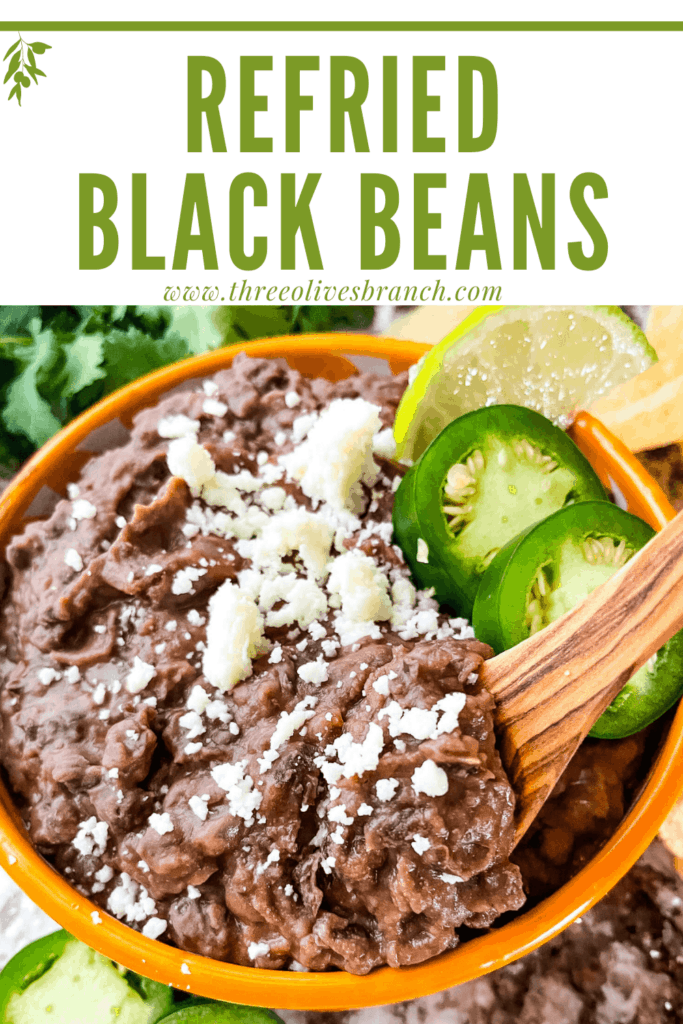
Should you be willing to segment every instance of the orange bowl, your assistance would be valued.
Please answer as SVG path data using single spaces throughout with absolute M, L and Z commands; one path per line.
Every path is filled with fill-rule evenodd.
M 679 707 L 642 789 L 617 831 L 588 865 L 550 897 L 516 919 L 422 965 L 399 969 L 381 968 L 362 978 L 342 971 L 310 974 L 238 966 L 191 954 L 147 938 L 113 918 L 84 897 L 35 852 L 7 790 L 0 782 L 0 864 L 41 908 L 75 936 L 124 966 L 161 982 L 200 995 L 252 1005 L 298 1009 L 339 1010 L 391 1003 L 426 995 L 469 980 L 514 961 L 550 939 L 599 900 L 624 875 L 648 845 L 683 788 L 683 707 Z M 179 384 L 228 366 L 238 352 L 246 350 L 253 356 L 280 357 L 307 376 L 340 380 L 356 371 L 349 357 L 365 356 L 387 361 L 391 372 L 400 372 L 416 361 L 429 347 L 421 344 L 357 335 L 333 334 L 251 342 L 192 358 L 147 376 L 103 400 L 62 430 L 29 461 L 3 494 L 0 503 L 0 550 L 23 526 L 31 504 L 44 486 L 63 494 L 89 456 L 86 439 L 92 432 L 117 418 L 128 426 L 133 415 Z M 624 446 L 592 416 L 580 412 L 573 427 L 573 438 L 589 457 L 603 481 L 611 487 L 627 507 L 658 529 L 675 514 L 663 493 Z M 91 915 L 98 910 L 101 923 L 95 924 Z

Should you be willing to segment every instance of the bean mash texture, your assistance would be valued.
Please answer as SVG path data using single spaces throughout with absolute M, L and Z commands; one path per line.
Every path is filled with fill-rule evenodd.
M 48 520 L 31 524 L 12 541 L 0 566 L 1 760 L 34 844 L 78 889 L 107 912 L 149 936 L 210 957 L 256 967 L 317 971 L 335 967 L 361 975 L 380 965 L 413 965 L 457 945 L 460 927 L 483 928 L 524 901 L 520 872 L 508 859 L 513 837 L 514 796 L 494 746 L 491 698 L 478 682 L 478 668 L 491 650 L 475 640 L 466 621 L 442 614 L 429 591 L 416 592 L 399 549 L 392 544 L 391 512 L 399 471 L 391 461 L 391 425 L 406 379 L 361 374 L 339 382 L 306 379 L 282 362 L 241 357 L 230 369 L 139 414 L 127 444 L 92 459 Z

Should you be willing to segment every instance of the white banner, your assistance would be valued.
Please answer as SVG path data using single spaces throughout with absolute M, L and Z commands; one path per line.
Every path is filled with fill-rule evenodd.
M 672 302 L 681 297 L 683 194 L 680 184 L 680 133 L 673 115 L 683 101 L 682 26 L 656 31 L 618 26 L 610 31 L 497 28 L 425 25 L 439 15 L 426 5 L 423 24 L 374 26 L 332 31 L 309 26 L 216 26 L 207 31 L 125 23 L 118 27 L 36 25 L 32 10 L 0 23 L 0 56 L 20 41 L 2 65 L 6 73 L 17 53 L 22 61 L 2 88 L 3 145 L 1 207 L 0 298 L 4 303 L 319 302 L 465 303 Z

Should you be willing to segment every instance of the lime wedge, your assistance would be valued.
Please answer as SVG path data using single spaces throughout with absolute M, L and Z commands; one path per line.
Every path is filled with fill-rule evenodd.
M 640 328 L 617 306 L 532 306 L 528 307 L 490 306 L 478 308 L 411 369 L 409 385 L 397 410 L 394 431 L 399 458 L 416 460 L 444 427 L 460 415 L 483 406 L 507 403 L 533 408 L 563 428 L 569 427 L 576 409 L 586 407 L 619 384 L 637 375 L 658 359 Z

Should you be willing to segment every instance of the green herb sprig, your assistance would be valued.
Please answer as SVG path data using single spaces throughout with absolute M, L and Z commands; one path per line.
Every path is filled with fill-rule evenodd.
M 42 42 L 26 43 L 19 32 L 19 38 L 7 51 L 3 58 L 3 62 L 10 60 L 3 84 L 13 78 L 14 84 L 8 96 L 8 101 L 16 96 L 19 106 L 21 105 L 22 88 L 29 88 L 32 80 L 37 86 L 39 77 L 48 77 L 36 64 L 35 55 L 42 55 L 47 50 L 53 48 L 48 44 Z
M 184 358 L 239 341 L 294 333 L 365 329 L 372 321 L 373 307 L 333 306 L 121 306 L 0 306 L 0 477 L 10 475 L 39 447 L 70 420 L 109 393 L 154 370 Z

